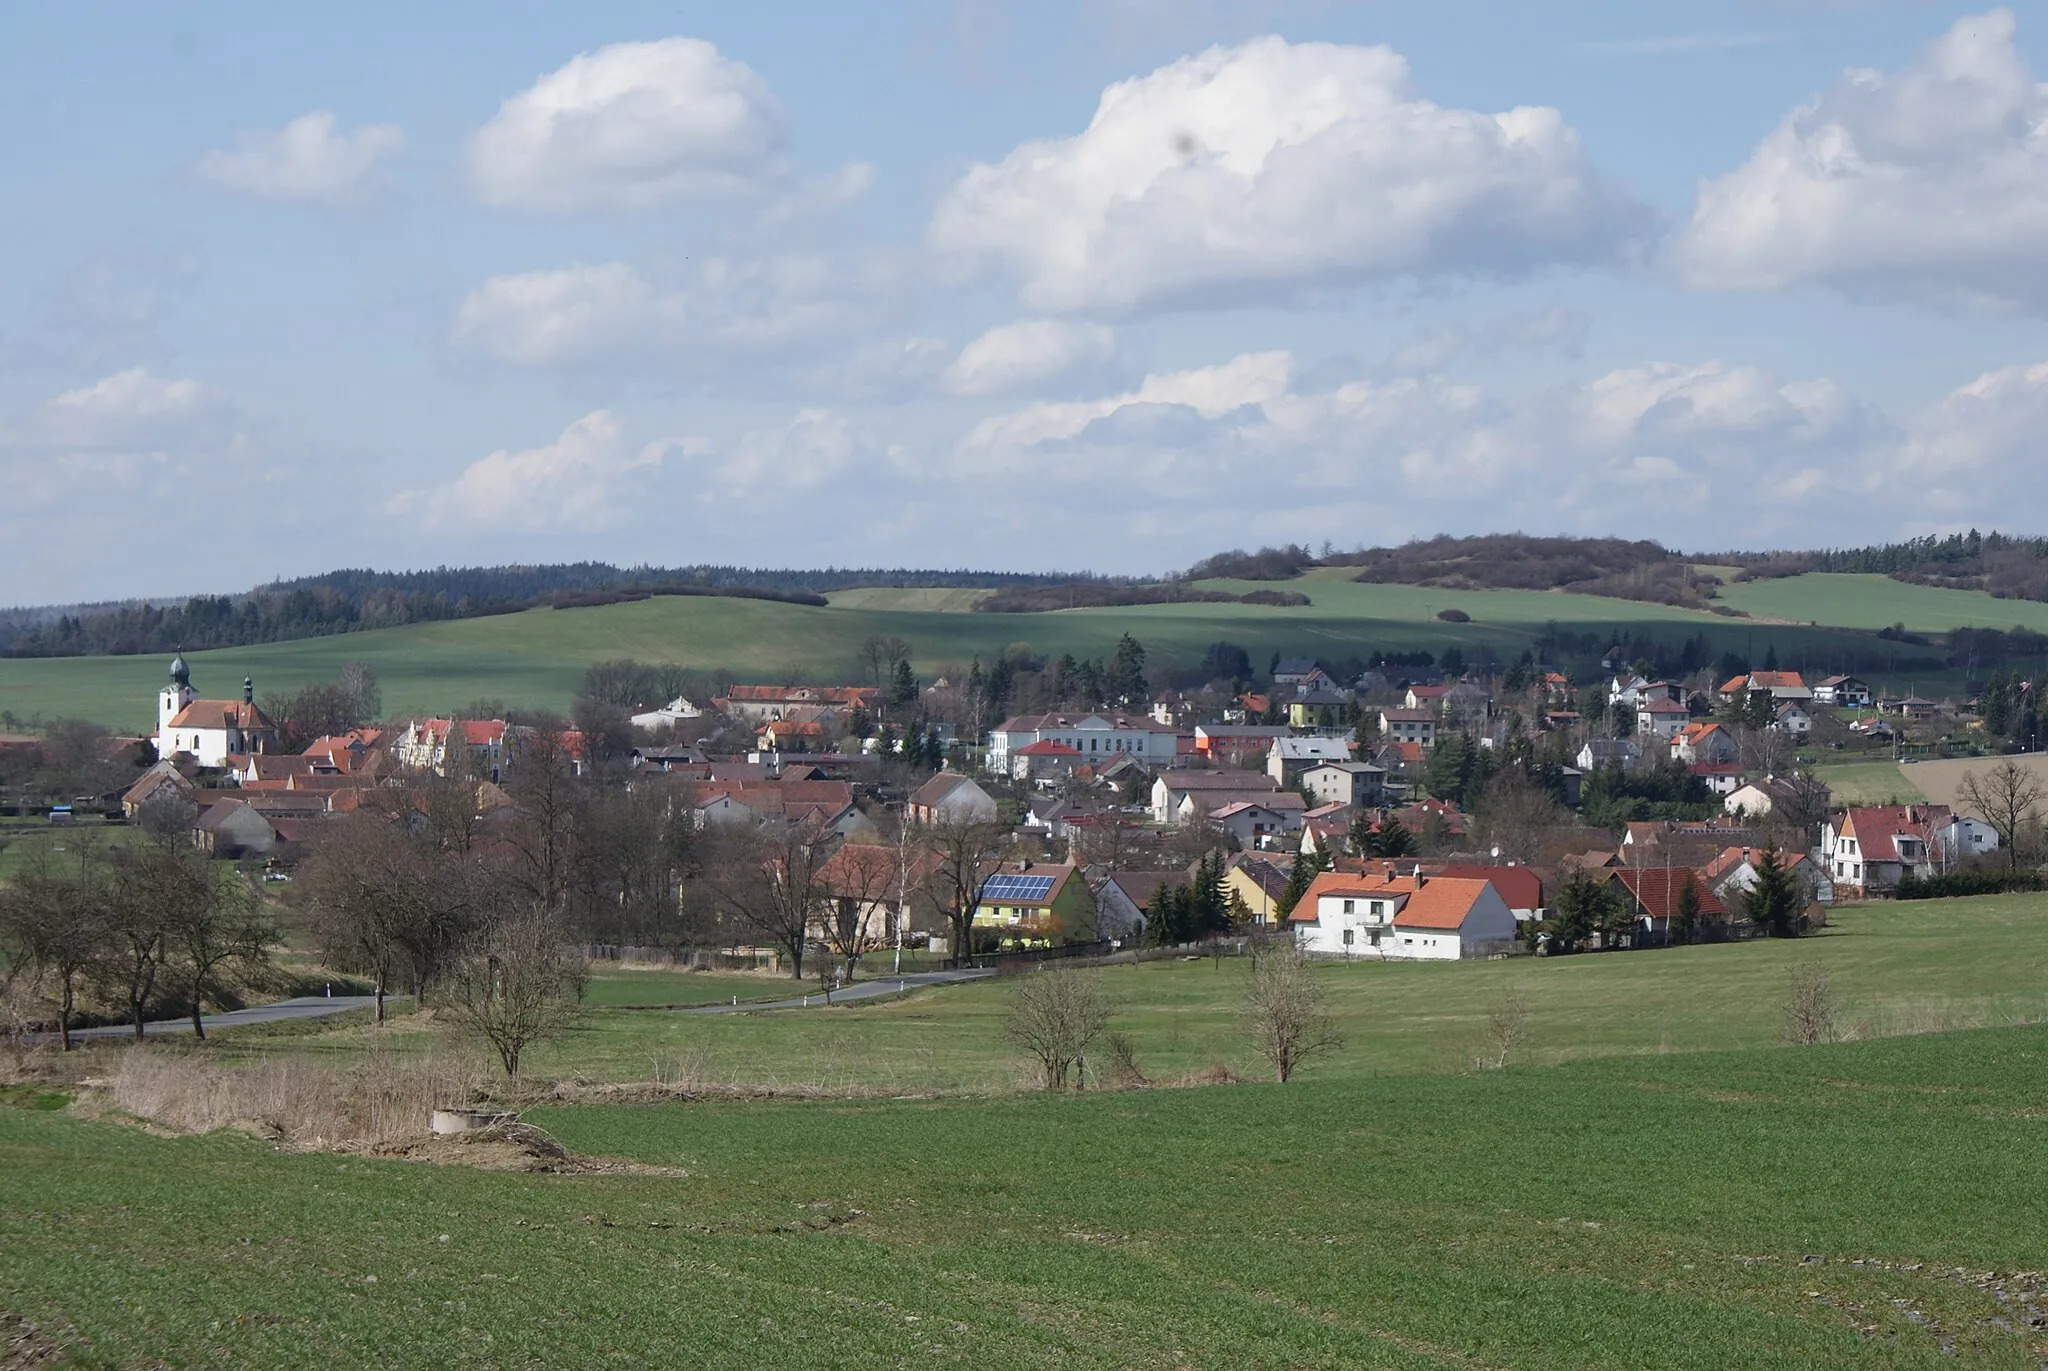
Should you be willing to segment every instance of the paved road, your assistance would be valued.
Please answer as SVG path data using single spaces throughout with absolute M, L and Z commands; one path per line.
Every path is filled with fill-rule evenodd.
M 949 984 L 994 977 L 997 973 L 993 968 L 971 968 L 889 976 L 883 973 L 833 991 L 829 1003 L 834 1006 L 903 993 L 920 987 Z M 686 1014 L 731 1014 L 773 1010 L 827 1007 L 828 1000 L 822 991 L 811 991 L 803 995 L 772 1001 L 759 1001 L 689 1008 L 675 1011 Z
M 371 996 L 336 996 L 332 997 L 305 997 L 232 1011 L 201 1016 L 206 1031 L 245 1025 L 324 1017 L 354 1009 L 373 1007 L 376 1000 Z M 73 1040 L 132 1036 L 132 1025 L 72 1029 Z M 152 1036 L 191 1031 L 189 1017 L 145 1023 L 144 1032 Z M 54 1040 L 58 1035 L 49 1033 L 38 1036 Z

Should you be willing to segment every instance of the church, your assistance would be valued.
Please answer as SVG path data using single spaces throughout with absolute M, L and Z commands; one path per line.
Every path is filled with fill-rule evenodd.
M 226 766 L 231 756 L 275 752 L 279 742 L 277 726 L 253 703 L 253 679 L 245 678 L 241 700 L 201 700 L 191 685 L 189 667 L 180 653 L 170 664 L 169 679 L 158 699 L 158 726 L 153 739 L 159 758 L 170 759 L 181 753 L 190 755 L 202 767 L 217 768 Z

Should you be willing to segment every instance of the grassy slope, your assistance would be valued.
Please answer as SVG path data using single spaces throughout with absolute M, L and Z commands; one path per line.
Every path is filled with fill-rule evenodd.
M 1924 802 L 1929 797 L 1910 778 L 1909 771 L 1890 761 L 1860 761 L 1837 763 L 1824 761 L 1815 767 L 1815 775 L 1831 788 L 1833 802 L 1838 805 L 1876 805 Z
M 1979 592 L 1942 589 L 1901 583 L 1879 575 L 1815 574 L 1798 577 L 1724 585 L 1719 597 L 1724 603 L 1755 615 L 1874 631 L 1902 621 L 1911 631 L 1940 633 L 1959 627 L 2010 628 L 2017 625 L 2048 633 L 2048 604 L 2019 600 L 2001 600 Z
M 1798 940 L 1553 959 L 1449 964 L 1350 964 L 1322 968 L 1347 1048 L 1321 1069 L 1325 1075 L 1357 1079 L 1459 1070 L 1481 1049 L 1487 1017 L 1511 988 L 1530 1008 L 1531 1060 L 1547 1064 L 1591 1056 L 1749 1048 L 1775 1041 L 1789 973 L 1796 963 L 1816 960 L 1829 968 L 1845 1024 L 1880 1035 L 1914 1028 L 1998 1024 L 2048 1015 L 2048 896 L 2021 896 L 1847 909 L 1827 935 Z M 691 1077 L 711 1084 L 764 1082 L 911 1091 L 969 1091 L 1016 1086 L 1022 1061 L 1001 1037 L 1009 987 L 981 983 L 929 992 L 889 1004 L 740 1016 L 700 1016 L 604 1009 L 567 1040 L 534 1050 L 530 1068 L 541 1077 L 580 1076 L 606 1080 Z M 1120 1008 L 1113 1026 L 1128 1034 L 1148 1075 L 1174 1079 L 1222 1066 L 1250 1076 L 1260 1069 L 1238 1022 L 1244 963 L 1197 960 L 1108 970 L 1104 985 Z M 383 1040 L 367 1026 L 295 1041 L 292 1049 L 352 1056 Z M 600 1002 L 650 1003 L 659 975 L 598 991 Z M 424 1050 L 438 1040 L 421 1033 L 388 1039 L 397 1050 Z M 741 998 L 773 992 L 774 980 L 738 977 Z M 700 977 L 669 976 L 682 996 Z
M 343 662 L 359 657 L 375 665 L 391 716 L 447 710 L 485 695 L 515 703 L 565 709 L 587 664 L 621 656 L 731 670 L 747 679 L 851 676 L 856 645 L 870 634 L 898 635 L 913 644 L 916 666 L 927 674 L 1020 642 L 1049 655 L 1106 656 L 1123 633 L 1133 633 L 1159 662 L 1192 662 L 1219 638 L 1244 645 L 1261 666 L 1272 653 L 1336 655 L 1491 644 L 1506 655 L 1518 653 L 1552 621 L 1585 632 L 1637 631 L 1673 640 L 1704 630 L 1718 648 L 1777 648 L 1785 659 L 1822 661 L 1844 640 L 1827 630 L 1765 626 L 1667 607 L 1545 592 L 1456 592 L 1414 587 L 1357 585 L 1338 572 L 1319 572 L 1292 584 L 1313 596 L 1312 606 L 1283 609 L 1237 604 L 1183 604 L 1023 615 L 993 615 L 898 607 L 899 593 L 822 609 L 745 600 L 660 598 L 621 606 L 522 614 L 191 654 L 195 683 L 203 692 L 233 695 L 244 676 L 254 676 L 261 694 L 331 678 Z M 167 662 L 151 657 L 0 661 L 0 706 L 24 717 L 81 715 L 126 728 L 147 729 Z M 1473 615 L 1470 625 L 1445 624 L 1433 616 L 1451 606 Z M 1254 583 L 1216 582 L 1224 588 L 1258 589 Z
M 91 1346 L 86 1365 L 644 1365 L 755 1366 L 1752 1368 L 2036 1367 L 2019 1315 L 1965 1271 L 2042 1269 L 2048 1204 L 2037 1103 L 2048 1038 L 2036 1027 L 1799 1050 L 1635 1059 L 1471 1076 L 989 1100 L 556 1109 L 530 1115 L 574 1149 L 684 1167 L 688 1176 L 529 1177 L 326 1156 L 283 1156 L 237 1136 L 174 1140 L 39 1112 L 0 1108 L 0 1290 L 12 1312 Z

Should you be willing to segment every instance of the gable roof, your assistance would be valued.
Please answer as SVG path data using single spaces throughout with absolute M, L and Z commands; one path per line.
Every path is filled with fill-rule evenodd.
M 1695 890 L 1700 914 L 1710 917 L 1724 916 L 1727 911 L 1719 899 L 1694 870 L 1686 867 L 1662 867 L 1658 868 L 1627 868 L 1614 870 L 1611 878 L 1623 884 L 1647 917 L 1668 919 L 1676 912 L 1680 893 L 1689 885 Z
M 166 727 L 208 730 L 275 730 L 275 725 L 261 709 L 252 703 L 244 700 L 195 700 L 187 704 L 169 722 Z
M 1446 865 L 1436 877 L 1489 881 L 1511 910 L 1533 910 L 1543 907 L 1543 886 L 1541 878 L 1533 869 L 1522 866 L 1474 865 Z
M 1934 829 L 1949 821 L 1952 813 L 1947 806 L 1915 805 L 1853 808 L 1845 813 L 1838 832 L 1844 836 L 1853 836 L 1858 845 L 1858 852 L 1865 861 L 1890 862 L 1901 861 L 1895 839 L 1901 836 L 1911 836 L 1927 844 Z
M 1032 757 L 1073 757 L 1082 755 L 1078 749 L 1052 739 L 1042 739 L 1016 750 L 1017 755 Z
M 1392 921 L 1395 927 L 1454 931 L 1460 929 L 1472 910 L 1492 887 L 1488 880 L 1438 876 L 1427 878 L 1405 902 Z
M 969 778 L 961 774 L 941 771 L 924 783 L 908 800 L 911 805 L 922 807 L 932 807 L 940 804 L 959 787 L 969 782 Z
M 1163 773 L 1157 779 L 1157 783 L 1166 785 L 1169 791 L 1279 791 L 1279 784 L 1263 771 L 1197 771 L 1187 770 Z

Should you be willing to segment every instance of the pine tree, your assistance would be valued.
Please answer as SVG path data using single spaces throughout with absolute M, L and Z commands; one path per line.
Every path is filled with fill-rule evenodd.
M 1683 944 L 1695 941 L 1700 932 L 1700 906 L 1696 880 L 1688 878 L 1677 895 L 1674 911 L 1669 921 L 1669 934 L 1671 942 Z
M 1793 873 L 1785 866 L 1775 848 L 1767 848 L 1756 864 L 1756 882 L 1745 898 L 1745 913 L 1772 937 L 1792 937 L 1799 932 L 1803 914 L 1803 906 Z
M 1431 796 L 1462 807 L 1472 783 L 1474 767 L 1473 749 L 1469 740 L 1462 732 L 1454 730 L 1440 736 L 1425 767 L 1425 782 Z
M 892 705 L 900 706 L 914 702 L 917 697 L 917 684 L 907 659 L 898 658 L 893 668 L 888 697 Z
M 1283 918 L 1292 913 L 1318 873 L 1313 859 L 1308 853 L 1297 854 L 1291 868 L 1288 881 L 1276 904 L 1278 914 Z
M 1212 852 L 1202 858 L 1197 867 L 1190 912 L 1192 926 L 1190 930 L 1195 937 L 1204 938 L 1226 931 L 1229 923 L 1228 906 L 1222 882 L 1224 858 L 1220 852 Z
M 1352 820 L 1347 836 L 1348 846 L 1353 854 L 1362 857 L 1375 856 L 1374 850 L 1377 840 L 1370 811 L 1361 810 Z
M 1776 650 L 1775 645 L 1770 645 L 1767 650 L 1762 669 L 1766 672 L 1775 672 L 1779 670 L 1779 661 Z
M 1390 859 L 1414 856 L 1415 849 L 1414 838 L 1397 817 L 1390 814 L 1380 825 L 1371 850 L 1367 855 L 1375 858 Z
M 1119 640 L 1112 654 L 1108 669 L 1107 691 L 1113 703 L 1127 705 L 1143 700 L 1147 692 L 1144 673 L 1146 660 L 1145 650 L 1135 638 L 1126 632 Z

